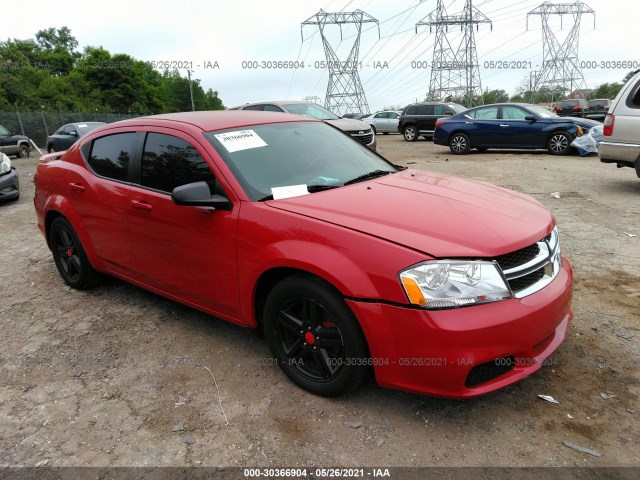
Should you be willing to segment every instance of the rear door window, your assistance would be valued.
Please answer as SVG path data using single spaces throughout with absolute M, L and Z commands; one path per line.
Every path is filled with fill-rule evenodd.
M 93 141 L 88 163 L 93 172 L 100 176 L 110 179 L 122 181 L 127 181 L 128 177 L 128 168 L 136 146 L 138 135 L 134 132 L 115 134 L 99 138 Z
M 434 106 L 432 105 L 419 105 L 417 115 L 434 115 Z

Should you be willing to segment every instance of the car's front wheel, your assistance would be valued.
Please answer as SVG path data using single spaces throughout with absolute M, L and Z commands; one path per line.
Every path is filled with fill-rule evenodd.
M 96 271 L 90 263 L 77 235 L 69 221 L 63 217 L 57 217 L 52 223 L 49 232 L 49 245 L 53 254 L 54 261 L 59 272 L 65 282 L 70 286 L 77 289 L 86 289 L 96 285 L 102 278 L 101 274 Z
M 265 302 L 263 322 L 265 336 L 280 368 L 297 385 L 315 394 L 328 397 L 335 397 L 345 394 L 359 386 L 364 380 L 370 367 L 369 356 L 364 336 L 357 321 L 339 293 L 321 279 L 309 275 L 301 274 L 286 278 L 276 285 L 269 294 Z
M 571 144 L 573 140 L 573 136 L 565 131 L 558 131 L 560 132 L 555 132 L 548 138 L 547 148 L 550 154 L 555 155 L 566 155 L 570 152 L 571 148 Z
M 457 155 L 468 154 L 471 148 L 470 140 L 467 134 L 461 133 L 457 133 L 451 136 L 449 141 L 449 145 L 451 152 Z
M 404 139 L 407 141 L 417 141 L 419 137 L 418 132 L 415 126 L 408 126 L 404 128 L 403 133 Z
M 24 158 L 29 157 L 30 153 L 30 149 L 28 145 L 24 144 L 21 144 L 18 151 L 18 155 L 20 158 Z
M 53 145 L 54 144 L 50 144 L 47 148 L 48 153 L 54 153 L 56 151 Z

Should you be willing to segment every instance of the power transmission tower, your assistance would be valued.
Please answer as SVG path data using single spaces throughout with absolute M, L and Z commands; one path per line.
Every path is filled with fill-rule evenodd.
M 366 23 L 374 23 L 378 25 L 378 33 L 380 37 L 379 21 L 363 11 L 328 13 L 321 10 L 301 24 L 301 33 L 305 25 L 318 26 L 325 52 L 329 77 L 325 101 L 325 107 L 338 115 L 343 115 L 347 113 L 369 113 L 368 105 L 358 72 L 359 63 L 358 58 L 362 25 Z M 340 35 L 342 44 L 342 27 L 346 24 L 355 24 L 357 33 L 348 57 L 345 61 L 341 61 L 325 35 L 325 26 L 330 25 L 338 25 L 340 29 Z
M 540 15 L 542 24 L 543 46 L 543 63 L 540 71 L 533 86 L 532 92 L 539 92 L 536 96 L 540 99 L 540 89 L 546 87 L 550 96 L 549 100 L 553 102 L 560 97 L 564 98 L 567 91 L 572 92 L 578 88 L 586 88 L 586 83 L 578 59 L 579 38 L 581 18 L 582 14 L 593 14 L 595 29 L 595 11 L 582 2 L 577 1 L 573 3 L 555 4 L 545 2 L 527 14 L 527 30 L 530 15 Z M 551 15 L 560 15 L 561 30 L 563 15 L 571 15 L 574 23 L 564 41 L 560 42 L 550 25 L 550 19 Z
M 448 97 L 459 100 L 469 107 L 483 103 L 482 90 L 474 31 L 474 26 L 478 31 L 480 23 L 488 23 L 492 26 L 492 21 L 472 5 L 472 0 L 466 0 L 463 12 L 457 15 L 447 15 L 444 5 L 443 0 L 438 0 L 436 10 L 416 24 L 416 33 L 419 26 L 429 26 L 431 32 L 435 26 L 436 36 L 434 47 L 428 96 L 428 100 L 443 100 Z M 460 44 L 455 49 L 451 44 L 447 34 L 450 26 L 458 26 L 464 34 Z
M 314 96 L 309 96 L 303 97 L 303 100 L 308 102 L 319 103 L 321 99 L 320 97 L 313 95 Z

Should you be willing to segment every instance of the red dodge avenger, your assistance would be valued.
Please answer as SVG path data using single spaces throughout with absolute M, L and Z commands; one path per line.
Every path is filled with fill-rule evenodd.
M 572 268 L 561 252 L 554 216 L 532 197 L 485 183 L 396 166 L 327 123 L 289 114 L 247 111 L 181 113 L 143 117 L 102 126 L 85 135 L 65 153 L 45 155 L 38 166 L 34 201 L 39 225 L 65 283 L 80 290 L 96 285 L 106 273 L 220 318 L 262 332 L 283 372 L 299 386 L 318 395 L 339 396 L 359 386 L 372 372 L 379 385 L 433 396 L 475 397 L 509 385 L 537 371 L 565 338 L 572 316 Z

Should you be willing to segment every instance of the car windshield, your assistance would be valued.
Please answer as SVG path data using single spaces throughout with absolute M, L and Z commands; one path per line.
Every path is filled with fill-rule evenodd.
M 102 125 L 105 125 L 102 123 L 83 123 L 79 124 L 76 124 L 76 128 L 77 128 L 81 135 L 83 135 L 96 128 Z
M 321 120 L 337 120 L 339 117 L 328 110 L 316 104 L 310 103 L 293 103 L 281 105 L 290 113 L 302 115 Z
M 203 133 L 214 147 L 234 174 L 251 200 L 256 201 L 269 198 L 273 193 L 271 188 L 297 186 L 302 185 L 303 193 L 339 187 L 356 179 L 362 180 L 397 172 L 396 167 L 336 128 L 321 122 L 286 122 L 237 128 Z
M 547 108 L 535 105 L 527 105 L 527 109 L 528 109 L 537 115 L 542 118 L 557 118 L 558 116 L 556 113 L 549 110 Z

